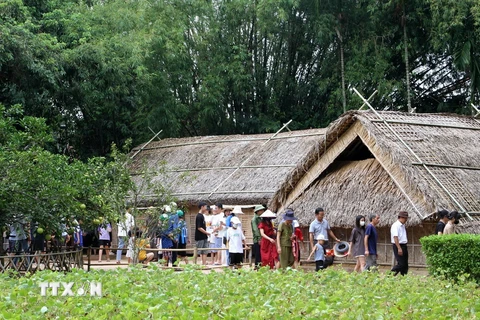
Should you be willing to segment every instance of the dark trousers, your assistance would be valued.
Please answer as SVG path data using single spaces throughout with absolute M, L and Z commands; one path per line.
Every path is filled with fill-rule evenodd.
M 178 253 L 177 251 L 172 251 L 172 264 L 173 264 L 177 261 L 177 257 Z M 178 242 L 173 241 L 173 247 L 171 248 L 175 249 L 178 249 Z
M 392 244 L 394 255 L 397 261 L 396 265 L 392 267 L 391 271 L 395 273 L 395 277 L 399 272 L 402 276 L 408 273 L 408 253 L 407 244 L 400 244 L 403 253 L 402 256 L 398 255 L 398 249 L 396 245 Z
M 317 260 L 315 261 L 316 267 L 316 271 L 323 270 L 324 268 L 324 261 L 322 260 Z
M 261 256 L 260 243 L 256 242 L 258 243 L 253 243 L 252 249 L 255 260 L 255 265 L 256 267 L 260 267 L 261 265 Z

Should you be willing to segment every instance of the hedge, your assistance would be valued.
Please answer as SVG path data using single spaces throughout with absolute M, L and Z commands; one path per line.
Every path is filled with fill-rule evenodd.
M 480 283 L 480 235 L 462 234 L 442 235 L 444 236 L 433 235 L 421 238 L 422 249 L 426 256 L 426 261 L 429 269 L 429 273 L 434 276 L 441 276 L 458 281 L 466 278 Z

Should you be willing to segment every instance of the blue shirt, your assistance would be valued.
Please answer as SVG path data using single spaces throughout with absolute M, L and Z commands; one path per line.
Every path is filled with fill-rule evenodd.
M 378 236 L 376 228 L 371 224 L 369 224 L 366 228 L 365 235 L 368 235 L 368 243 L 367 241 L 368 246 L 368 250 L 370 255 L 377 255 L 377 244 Z
M 185 221 L 183 220 L 179 220 L 178 227 L 180 231 L 178 237 L 178 243 L 181 244 L 187 244 L 188 238 L 188 229 Z
M 173 233 L 174 231 L 174 224 L 173 220 L 170 220 L 169 223 L 168 229 L 162 233 L 161 242 L 162 240 L 162 248 L 166 249 L 167 248 L 172 248 L 173 246 L 173 241 L 168 235 Z
M 321 223 L 316 218 L 310 225 L 309 229 L 309 233 L 313 233 L 313 238 L 315 239 L 317 238 L 319 234 L 323 234 L 325 241 L 328 241 L 328 230 L 330 230 L 330 228 L 329 224 L 327 220 L 323 219 Z
M 234 215 L 232 214 L 230 214 L 226 219 L 226 223 L 225 221 L 226 227 L 231 227 L 231 220 Z
M 315 261 L 324 260 L 325 260 L 324 251 L 324 247 L 321 245 L 317 243 L 315 245 L 316 249 L 315 254 Z

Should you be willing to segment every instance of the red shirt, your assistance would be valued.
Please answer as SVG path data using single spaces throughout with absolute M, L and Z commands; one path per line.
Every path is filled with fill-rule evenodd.
M 294 233 L 298 240 L 300 241 L 304 241 L 303 233 L 302 232 L 300 228 L 295 228 L 295 229 Z
M 272 224 L 270 223 L 272 222 L 266 222 L 262 221 L 258 226 L 259 229 L 263 229 L 264 230 L 264 234 L 269 237 L 273 237 L 275 236 L 275 232 Z

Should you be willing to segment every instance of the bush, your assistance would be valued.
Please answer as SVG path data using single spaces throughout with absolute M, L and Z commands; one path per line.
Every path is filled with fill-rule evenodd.
M 480 235 L 464 234 L 454 234 L 442 236 L 434 235 L 421 238 L 422 249 L 426 256 L 426 259 L 430 274 L 436 276 L 442 276 L 457 281 L 468 278 L 480 283 Z

